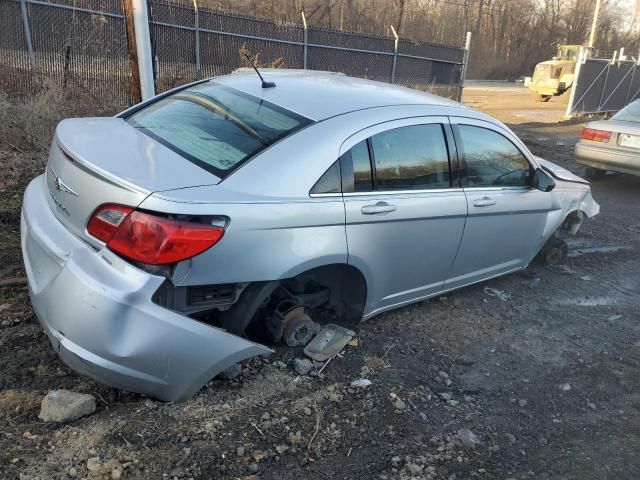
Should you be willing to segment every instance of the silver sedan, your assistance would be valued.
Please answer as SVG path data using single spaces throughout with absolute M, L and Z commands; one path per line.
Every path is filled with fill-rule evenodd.
M 575 156 L 578 163 L 586 166 L 586 176 L 591 179 L 600 179 L 609 171 L 636 175 L 640 175 L 640 100 L 636 100 L 614 115 L 610 119 L 591 122 L 586 125 L 581 133 L 581 137 L 575 148 Z
M 264 72 L 275 87 L 263 88 L 253 72 L 240 72 L 179 88 L 109 118 L 66 119 L 57 126 L 45 173 L 33 180 L 25 191 L 21 226 L 22 248 L 33 307 L 56 351 L 71 368 L 110 385 L 172 401 L 188 398 L 221 371 L 248 357 L 270 353 L 271 349 L 248 338 L 269 338 L 301 346 L 313 335 L 315 323 L 331 318 L 354 321 L 523 268 L 540 252 L 559 252 L 555 232 L 564 228 L 575 233 L 583 220 L 599 213 L 587 182 L 558 166 L 534 156 L 505 125 L 488 116 L 445 99 L 409 89 L 330 73 L 285 70 Z

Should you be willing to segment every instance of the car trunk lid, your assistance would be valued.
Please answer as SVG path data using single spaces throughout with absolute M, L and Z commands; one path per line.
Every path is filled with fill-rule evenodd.
M 95 245 L 101 244 L 86 232 L 86 226 L 91 215 L 96 208 L 105 203 L 115 203 L 136 207 L 151 193 L 195 186 L 216 184 L 220 181 L 218 177 L 193 164 L 153 139 L 132 127 L 120 118 L 65 119 L 58 125 L 47 162 L 45 187 L 49 204 L 58 219 L 75 234 Z

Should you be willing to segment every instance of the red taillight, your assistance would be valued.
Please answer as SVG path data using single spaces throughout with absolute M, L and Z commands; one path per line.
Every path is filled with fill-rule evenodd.
M 608 143 L 611 137 L 612 133 L 613 132 L 601 130 L 589 128 L 584 128 L 581 134 L 581 138 L 587 140 L 605 143 Z
M 106 204 L 99 207 L 93 214 L 87 226 L 87 231 L 93 236 L 106 243 L 111 239 L 123 221 L 133 210 L 132 208 L 115 204 Z
M 222 238 L 224 231 L 222 227 L 175 220 L 136 211 L 128 207 L 108 204 L 100 207 L 94 212 L 87 228 L 89 233 L 105 242 L 109 249 L 125 257 L 142 263 L 156 265 L 174 263 L 190 258 L 201 253 L 214 245 Z

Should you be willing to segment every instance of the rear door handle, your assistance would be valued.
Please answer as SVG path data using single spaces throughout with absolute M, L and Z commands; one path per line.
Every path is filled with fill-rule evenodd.
M 383 214 L 392 212 L 396 210 L 396 207 L 385 202 L 379 202 L 373 205 L 366 205 L 361 208 L 361 213 L 365 215 Z
M 491 206 L 496 204 L 496 201 L 491 198 L 487 196 L 486 197 L 474 201 L 473 204 L 476 207 L 484 207 Z

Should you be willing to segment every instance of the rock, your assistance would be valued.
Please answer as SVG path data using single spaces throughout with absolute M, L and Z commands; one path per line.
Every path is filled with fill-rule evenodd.
M 273 365 L 278 368 L 282 369 L 286 368 L 287 364 L 283 362 L 278 360 L 278 361 L 273 362 Z
M 439 395 L 442 399 L 447 401 L 451 400 L 453 396 L 451 392 L 440 392 Z
M 518 402 L 519 406 L 522 408 L 526 407 L 528 403 L 529 402 L 525 399 L 520 399 Z
M 237 378 L 241 373 L 241 365 L 238 363 L 229 367 L 218 374 L 218 377 L 229 380 Z
M 442 371 L 440 371 L 439 370 L 438 375 L 441 377 L 448 380 L 449 376 L 446 372 Z
M 236 452 L 238 457 L 244 457 L 246 452 L 246 450 L 244 446 L 241 446 L 237 448 Z
M 393 404 L 396 409 L 399 410 L 404 410 L 406 407 L 406 403 L 400 399 L 397 399 Z
M 594 410 L 596 409 L 596 405 L 595 404 L 591 402 L 587 402 L 587 406 L 591 409 Z
M 267 421 L 271 419 L 270 414 L 267 412 L 266 412 L 262 414 L 261 419 L 263 421 Z
M 409 471 L 411 475 L 415 476 L 419 475 L 422 471 L 423 467 L 417 464 L 413 463 L 408 463 L 406 466 Z
M 459 429 L 457 433 L 459 439 L 464 446 L 470 448 L 474 448 L 480 444 L 480 440 L 478 438 L 473 432 L 468 429 Z
M 561 391 L 567 391 L 571 390 L 571 387 L 569 383 L 563 383 L 565 384 L 561 384 L 559 387 Z
M 427 418 L 427 416 L 424 412 L 420 412 L 419 415 L 421 419 L 421 420 L 426 421 L 427 421 L 428 416 Z
M 121 480 L 122 476 L 122 469 L 121 467 L 117 467 L 113 469 L 111 473 L 111 479 L 114 480 Z
M 91 472 L 98 471 L 102 466 L 99 457 L 92 457 L 87 460 L 86 468 Z
M 296 358 L 294 361 L 294 369 L 296 373 L 303 376 L 308 374 L 313 368 L 313 364 L 311 360 L 307 359 Z
M 342 394 L 333 392 L 328 396 L 329 400 L 336 403 L 340 403 L 343 399 L 344 398 Z
M 517 440 L 515 436 L 513 434 L 509 433 L 505 433 L 505 436 L 507 439 L 511 444 L 515 444 Z
M 280 455 L 281 455 L 287 451 L 288 450 L 288 446 L 286 445 L 279 445 L 275 447 L 276 452 Z
M 67 390 L 55 390 L 48 393 L 42 401 L 39 418 L 46 422 L 58 422 L 60 423 L 72 421 L 95 412 L 96 406 L 95 399 L 92 395 L 78 393 Z

